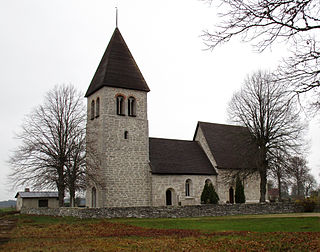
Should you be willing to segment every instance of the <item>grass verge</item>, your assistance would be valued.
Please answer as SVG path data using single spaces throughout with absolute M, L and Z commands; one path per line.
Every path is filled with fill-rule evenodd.
M 231 251 L 277 251 L 281 250 L 290 251 L 320 251 L 320 233 L 312 226 L 312 232 L 288 231 L 287 227 L 283 226 L 282 230 L 276 232 L 252 231 L 254 225 L 265 225 L 264 220 L 269 219 L 274 222 L 288 223 L 287 218 L 251 218 L 252 223 L 248 225 L 248 218 L 240 217 L 228 217 L 177 219 L 113 219 L 109 220 L 101 219 L 83 219 L 40 216 L 14 215 L 7 218 L 15 218 L 18 224 L 11 234 L 8 242 L 0 246 L 0 250 L 7 251 Z M 301 230 L 301 221 L 311 226 L 311 222 L 319 221 L 316 216 L 306 218 L 289 218 L 296 223 L 294 230 Z M 236 224 L 251 230 L 236 231 L 236 227 L 231 227 Z M 213 226 L 217 222 L 221 223 L 217 226 Z

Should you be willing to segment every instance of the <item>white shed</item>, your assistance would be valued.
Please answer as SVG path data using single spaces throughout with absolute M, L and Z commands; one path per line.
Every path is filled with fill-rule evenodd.
M 59 203 L 58 192 L 52 191 L 37 191 L 31 192 L 27 190 L 23 192 L 17 192 L 15 198 L 17 198 L 16 208 L 18 211 L 22 208 L 39 208 L 43 207 L 52 208 L 57 208 L 59 207 Z

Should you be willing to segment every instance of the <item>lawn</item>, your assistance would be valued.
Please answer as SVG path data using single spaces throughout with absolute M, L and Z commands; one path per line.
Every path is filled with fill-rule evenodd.
M 147 228 L 170 229 L 191 229 L 207 231 L 239 231 L 262 232 L 296 232 L 313 231 L 320 232 L 320 217 L 302 217 L 296 218 L 290 217 L 276 218 L 272 218 L 260 215 L 260 217 L 254 216 L 240 216 L 218 217 L 187 218 L 174 219 L 117 219 L 111 220 L 116 223 L 122 223 Z
M 78 219 L 70 217 L 54 217 L 36 216 L 17 215 L 5 217 L 17 220 L 17 227 L 10 232 L 10 240 L 0 246 L 0 250 L 7 251 L 231 251 L 277 251 L 281 250 L 288 251 L 320 251 L 319 217 L 291 217 L 267 218 L 263 216 L 248 217 L 244 216 L 199 218 L 169 219 Z

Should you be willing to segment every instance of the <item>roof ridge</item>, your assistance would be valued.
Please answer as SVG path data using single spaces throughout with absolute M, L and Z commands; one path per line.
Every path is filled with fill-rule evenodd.
M 178 139 L 165 138 L 157 137 L 149 137 L 149 139 L 159 139 L 163 140 L 178 141 L 192 142 L 196 142 L 194 140 L 190 140 Z
M 247 128 L 246 126 L 236 125 L 230 124 L 220 123 L 216 123 L 208 122 L 198 121 L 199 124 L 204 124 L 219 125 L 223 126 L 236 127 Z

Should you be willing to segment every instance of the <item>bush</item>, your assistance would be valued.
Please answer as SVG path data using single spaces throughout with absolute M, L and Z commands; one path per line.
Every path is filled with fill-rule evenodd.
M 313 199 L 307 198 L 305 199 L 296 201 L 296 205 L 297 204 L 303 207 L 305 213 L 306 212 L 313 212 L 315 208 L 316 204 L 316 201 Z
M 236 178 L 236 182 L 235 199 L 235 203 L 245 203 L 245 200 L 244 187 L 239 177 Z
M 219 200 L 219 198 L 212 184 L 213 183 L 205 183 L 205 185 L 203 191 L 201 195 L 201 203 L 204 204 L 217 204 Z

